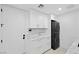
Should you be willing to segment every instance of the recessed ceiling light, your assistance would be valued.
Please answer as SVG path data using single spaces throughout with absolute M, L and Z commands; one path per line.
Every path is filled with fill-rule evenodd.
M 53 15 L 51 15 L 51 19 L 54 20 L 55 20 L 55 16 Z
M 63 8 L 58 8 L 59 11 L 63 10 L 61 9 Z

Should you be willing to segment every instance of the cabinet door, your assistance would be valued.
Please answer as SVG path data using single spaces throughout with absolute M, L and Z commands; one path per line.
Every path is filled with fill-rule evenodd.
M 24 51 L 24 43 L 23 36 L 25 24 L 25 17 L 23 12 L 17 9 L 10 7 L 6 5 L 7 6 L 3 5 L 3 12 L 4 10 L 3 16 L 3 20 L 4 24 L 3 29 L 4 27 L 3 34 L 3 39 L 4 49 L 6 53 L 15 54 L 23 53 Z
M 3 10 L 2 9 L 2 5 L 0 5 L 0 53 L 4 53 L 2 51 L 4 50 L 2 48 L 3 44 L 2 46 L 3 41 L 2 36 L 2 24 L 1 26 L 2 22 L 2 16 Z
M 27 53 L 34 54 L 41 54 L 45 52 L 46 51 L 51 48 L 51 41 L 50 37 L 41 37 L 43 38 L 39 38 L 34 40 L 29 39 L 27 43 L 26 44 L 27 49 Z M 28 45 L 30 46 L 27 46 Z
M 41 13 L 39 13 L 38 16 L 38 20 L 39 28 L 48 28 L 48 22 L 49 18 L 48 15 Z
M 38 14 L 34 11 L 31 10 L 30 13 L 30 23 L 29 21 L 30 25 L 30 28 L 38 28 L 39 27 L 38 22 Z
M 30 13 L 30 27 L 33 28 L 48 28 L 48 24 L 49 16 L 48 15 L 41 12 L 39 12 L 31 10 Z
M 0 27 L 0 52 L 1 50 L 1 25 Z M 1 4 L 0 6 L 0 26 L 1 24 Z

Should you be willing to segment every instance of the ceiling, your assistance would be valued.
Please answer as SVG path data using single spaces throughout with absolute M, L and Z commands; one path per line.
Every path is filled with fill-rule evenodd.
M 38 10 L 45 13 L 50 14 L 59 15 L 64 14 L 68 12 L 79 10 L 79 4 L 44 4 L 44 7 L 40 8 L 37 6 L 40 4 L 11 4 L 11 6 L 12 6 L 26 10 L 29 10 L 31 8 Z

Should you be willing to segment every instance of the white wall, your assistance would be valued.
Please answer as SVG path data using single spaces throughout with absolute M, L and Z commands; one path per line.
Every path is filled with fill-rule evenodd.
M 64 15 L 58 18 L 57 21 L 61 22 L 60 23 L 60 40 L 61 44 L 60 42 L 61 47 L 66 48 L 64 49 L 68 49 L 71 45 L 74 40 L 79 39 L 79 10 L 78 12 L 74 12 L 69 14 Z

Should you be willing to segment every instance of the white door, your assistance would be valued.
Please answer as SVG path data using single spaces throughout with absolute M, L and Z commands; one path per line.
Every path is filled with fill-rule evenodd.
M 0 27 L 0 53 L 1 51 L 1 25 Z M 1 4 L 0 6 L 0 26 L 1 24 Z
M 24 42 L 23 38 L 25 23 L 25 17 L 23 11 L 21 11 L 17 9 L 10 7 L 3 5 L 3 12 L 4 10 L 3 17 L 3 24 L 4 22 L 3 29 L 4 27 L 3 32 L 3 38 L 4 50 L 6 53 L 13 54 L 17 54 L 25 52 L 24 51 Z
M 1 4 L 0 7 L 0 53 L 3 53 L 2 45 L 3 46 L 2 44 L 3 42 L 2 35 L 2 24 L 1 26 L 2 22 L 2 14 L 3 12 Z

